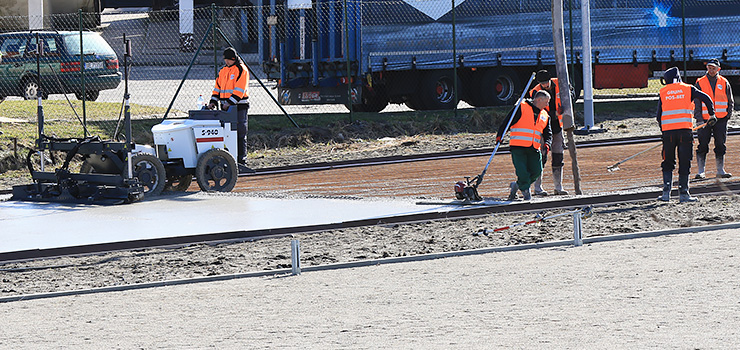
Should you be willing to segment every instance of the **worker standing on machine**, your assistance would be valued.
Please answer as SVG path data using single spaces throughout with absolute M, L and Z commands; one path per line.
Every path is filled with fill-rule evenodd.
M 666 85 L 660 91 L 660 98 L 657 110 L 657 120 L 662 132 L 662 161 L 661 166 L 663 174 L 663 191 L 658 200 L 669 201 L 672 184 L 672 174 L 676 163 L 675 158 L 678 151 L 679 197 L 679 202 L 694 202 L 698 199 L 690 195 L 688 185 L 691 166 L 693 139 L 693 124 L 692 120 L 694 108 L 693 100 L 698 99 L 705 104 L 708 112 L 707 126 L 712 127 L 717 121 L 714 112 L 714 108 L 711 98 L 706 94 L 700 91 L 694 86 L 681 82 L 680 73 L 677 67 L 673 67 L 665 71 L 663 79 Z
M 231 106 L 237 106 L 237 149 L 238 153 L 236 158 L 240 173 L 252 171 L 246 167 L 247 143 L 246 137 L 248 128 L 247 123 L 247 114 L 249 107 L 248 97 L 249 72 L 246 66 L 238 56 L 234 48 L 228 47 L 223 53 L 223 58 L 225 65 L 220 71 L 216 81 L 208 108 L 215 109 L 220 102 L 221 110 L 226 110 Z
M 554 194 L 559 195 L 567 195 L 568 193 L 562 188 L 562 174 L 564 154 L 564 139 L 562 131 L 562 107 L 559 94 L 558 78 L 551 78 L 550 73 L 546 70 L 541 70 L 536 73 L 536 79 L 538 83 L 529 93 L 529 97 L 533 98 L 535 93 L 542 90 L 547 91 L 551 97 L 549 104 L 545 109 L 549 113 L 552 136 L 552 141 L 551 150 L 552 154 L 551 163 L 553 176 Z M 541 175 L 534 183 L 534 195 L 545 196 L 549 194 L 541 187 L 542 179 Z M 542 154 L 542 161 L 543 169 L 547 161 L 547 151 Z
M 716 59 L 711 59 L 706 65 L 707 71 L 706 75 L 698 79 L 695 85 L 699 90 L 709 95 L 714 103 L 715 113 L 717 120 L 716 124 L 712 126 L 705 126 L 697 131 L 698 145 L 696 150 L 698 170 L 696 177 L 698 179 L 702 179 L 706 178 L 705 171 L 706 157 L 709 150 L 709 141 L 714 135 L 716 170 L 717 168 L 716 178 L 729 178 L 733 175 L 724 171 L 724 157 L 726 153 L 727 124 L 732 114 L 734 107 L 734 101 L 731 86 L 727 79 L 719 74 L 720 69 L 720 62 Z M 707 108 L 697 104 L 694 111 L 695 118 L 701 123 L 705 123 L 709 120 L 710 116 Z
M 510 184 L 510 191 L 509 200 L 517 200 L 517 190 L 521 190 L 524 200 L 531 200 L 530 185 L 542 174 L 542 157 L 541 152 L 548 153 L 552 137 L 549 116 L 545 108 L 549 104 L 550 94 L 545 90 L 536 92 L 532 101 L 527 100 L 522 102 L 519 109 L 502 122 L 495 141 L 499 144 L 506 131 L 506 126 L 510 124 L 510 152 L 517 177 L 517 181 Z

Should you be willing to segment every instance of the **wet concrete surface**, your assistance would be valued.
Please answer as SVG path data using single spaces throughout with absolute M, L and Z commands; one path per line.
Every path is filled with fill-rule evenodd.
M 335 223 L 403 214 L 419 213 L 451 209 L 444 206 L 419 206 L 409 200 L 364 200 L 313 198 L 262 198 L 230 194 L 189 193 L 189 194 L 165 196 L 132 204 L 113 206 L 99 206 L 11 201 L 0 202 L 0 243 L 0 253 L 73 246 L 225 232 L 244 231 Z

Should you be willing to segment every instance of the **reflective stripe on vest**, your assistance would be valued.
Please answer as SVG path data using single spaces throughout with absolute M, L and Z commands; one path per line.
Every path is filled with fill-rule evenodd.
M 661 131 L 685 129 L 692 129 L 693 103 L 691 99 L 691 85 L 683 83 L 673 83 L 667 85 L 660 90 L 661 106 L 662 110 L 661 117 Z
M 555 85 L 555 105 L 557 110 L 561 110 L 561 102 L 559 94 L 559 87 L 557 78 L 552 78 L 550 83 Z M 535 93 L 543 89 L 539 83 L 530 91 L 530 98 L 534 98 Z M 557 118 L 558 118 L 561 129 L 563 126 L 562 114 L 556 112 Z M 549 104 L 544 108 L 549 112 L 550 107 Z M 553 96 L 550 97 L 553 98 Z
M 715 114 L 716 118 L 722 118 L 727 116 L 728 98 L 726 93 L 726 89 L 728 82 L 725 78 L 718 74 L 715 89 L 712 88 L 706 75 L 697 80 L 699 86 L 701 90 L 710 96 L 714 104 Z M 709 115 L 708 110 L 702 102 L 702 117 L 705 121 L 709 119 Z
M 510 146 L 533 147 L 540 150 L 542 133 L 549 122 L 549 116 L 546 110 L 541 110 L 539 116 L 535 119 L 533 107 L 524 101 L 520 105 L 521 116 L 517 122 L 511 127 L 510 142 Z

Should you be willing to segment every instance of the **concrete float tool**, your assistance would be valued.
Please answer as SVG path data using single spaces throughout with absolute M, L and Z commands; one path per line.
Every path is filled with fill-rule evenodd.
M 465 181 L 459 181 L 454 185 L 455 197 L 459 200 L 463 200 L 467 202 L 473 202 L 482 201 L 477 189 L 482 182 L 486 172 L 489 167 L 503 140 L 503 137 L 509 129 L 512 118 L 510 118 L 501 136 L 502 140 L 497 143 L 490 157 L 481 174 L 471 178 L 470 176 L 465 177 Z M 536 73 L 533 72 L 523 90 L 522 94 L 517 102 L 511 115 L 515 114 L 527 93 L 531 83 L 535 77 Z
M 658 147 L 662 146 L 662 142 L 661 142 L 637 153 L 618 162 L 612 165 L 607 167 L 607 172 L 612 172 L 620 170 L 619 165 L 632 159 L 642 154 Z M 704 127 L 708 123 L 705 123 L 692 128 L 692 132 L 700 129 Z

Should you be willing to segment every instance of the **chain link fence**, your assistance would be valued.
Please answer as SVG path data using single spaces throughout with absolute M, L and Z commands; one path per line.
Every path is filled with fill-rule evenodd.
M 0 17 L 0 53 L 0 94 L 6 99 L 0 106 L 0 138 L 35 138 L 36 128 L 22 126 L 36 123 L 36 93 L 44 95 L 45 133 L 59 137 L 82 137 L 86 132 L 106 139 L 119 138 L 124 92 L 124 35 L 132 44 L 128 87 L 135 131 L 144 136 L 169 110 L 168 117 L 181 117 L 196 106 L 199 95 L 208 101 L 217 72 L 223 64 L 222 51 L 231 43 L 254 72 L 250 85 L 250 116 L 279 115 L 286 111 L 300 121 L 300 115 L 357 112 L 374 113 L 513 105 L 532 71 L 547 69 L 554 73 L 551 1 L 472 0 L 454 1 L 405 0 L 331 1 L 316 0 L 297 4 L 278 1 L 250 7 L 204 7 L 186 11 L 111 11 L 44 16 L 43 31 L 28 32 L 28 16 Z M 740 1 L 666 0 L 591 0 L 591 35 L 594 87 L 611 95 L 632 87 L 655 94 L 657 73 L 672 65 L 686 70 L 689 81 L 704 73 L 704 61 L 718 57 L 733 85 L 740 83 L 740 38 L 735 32 L 740 26 Z M 578 92 L 582 87 L 581 1 L 565 1 L 566 48 L 573 84 Z M 37 50 L 37 33 L 44 49 Z M 38 80 L 37 60 L 42 74 Z M 84 70 L 84 95 L 81 75 Z

